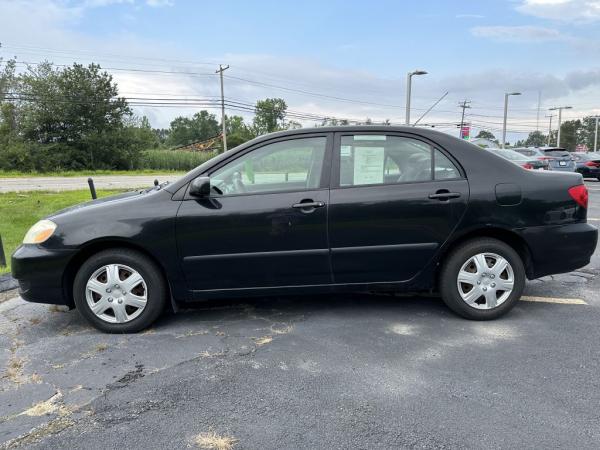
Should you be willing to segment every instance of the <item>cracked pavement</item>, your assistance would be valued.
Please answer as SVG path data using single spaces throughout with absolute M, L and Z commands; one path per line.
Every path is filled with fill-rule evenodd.
M 504 318 L 490 322 L 471 322 L 455 316 L 436 297 L 345 295 L 211 302 L 160 319 L 149 331 L 135 335 L 105 335 L 88 326 L 76 311 L 25 302 L 17 298 L 0 303 L 0 448 L 164 448 L 193 447 L 198 434 L 211 432 L 236 438 L 235 448 L 550 448 L 597 448 L 600 442 L 600 326 L 600 257 L 598 251 L 589 266 L 579 271 L 528 282 L 525 296 L 584 299 L 587 305 L 522 301 Z M 600 218 L 600 183 L 592 183 L 590 218 Z

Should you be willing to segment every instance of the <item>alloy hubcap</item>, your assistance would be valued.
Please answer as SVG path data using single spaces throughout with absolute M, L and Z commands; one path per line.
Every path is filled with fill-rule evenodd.
M 146 307 L 147 301 L 147 286 L 142 276 L 132 268 L 121 264 L 110 264 L 102 267 L 95 271 L 89 279 L 86 286 L 86 300 L 91 311 L 101 320 L 111 323 L 126 323 L 138 317 Z
M 491 309 L 500 305 L 506 301 L 512 292 L 514 287 L 514 273 L 512 267 L 506 259 L 499 255 L 492 253 L 480 253 L 469 258 L 463 265 L 458 274 L 457 281 L 457 285 L 459 293 L 464 302 L 470 306 L 477 309 Z

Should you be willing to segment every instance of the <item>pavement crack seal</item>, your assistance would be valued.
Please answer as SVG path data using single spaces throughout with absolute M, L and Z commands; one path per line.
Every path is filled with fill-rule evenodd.
M 144 364 L 136 364 L 135 369 L 128 372 L 114 383 L 109 386 L 115 388 L 120 388 L 124 387 L 137 380 L 144 377 L 146 375 L 143 373 L 144 369 Z

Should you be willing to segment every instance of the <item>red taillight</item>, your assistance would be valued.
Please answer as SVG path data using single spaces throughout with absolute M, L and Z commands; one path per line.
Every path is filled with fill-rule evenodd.
M 586 185 L 577 185 L 577 186 L 570 187 L 568 191 L 570 195 L 575 201 L 580 206 L 587 209 L 588 205 L 588 191 Z
M 594 168 L 600 167 L 600 164 L 593 161 L 589 161 L 584 164 L 584 165 L 590 167 L 596 167 Z
M 526 169 L 531 170 L 533 169 L 533 166 L 532 165 L 528 163 L 524 163 L 523 165 L 522 163 L 522 167 Z

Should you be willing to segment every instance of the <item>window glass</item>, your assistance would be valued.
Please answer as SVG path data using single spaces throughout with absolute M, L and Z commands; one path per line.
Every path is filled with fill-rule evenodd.
M 426 143 L 415 139 L 395 136 L 377 135 L 352 135 L 342 136 L 340 151 L 340 186 L 351 186 L 419 182 L 435 179 L 439 180 L 460 178 L 460 172 L 451 160 L 442 152 Z M 431 159 L 433 154 L 434 160 L 434 174 L 432 175 L 432 168 Z
M 381 135 L 352 135 L 350 136 L 342 136 L 340 152 L 340 186 L 348 186 L 425 181 L 432 179 L 431 163 L 432 146 L 417 140 L 402 137 Z
M 230 163 L 211 174 L 211 185 L 224 195 L 232 195 L 246 193 L 256 193 L 281 191 L 315 189 L 319 188 L 326 146 L 326 137 L 295 139 L 269 144 L 254 150 Z
M 453 179 L 460 178 L 460 173 L 457 168 L 446 155 L 436 148 L 434 152 L 435 174 L 435 180 L 448 179 Z

